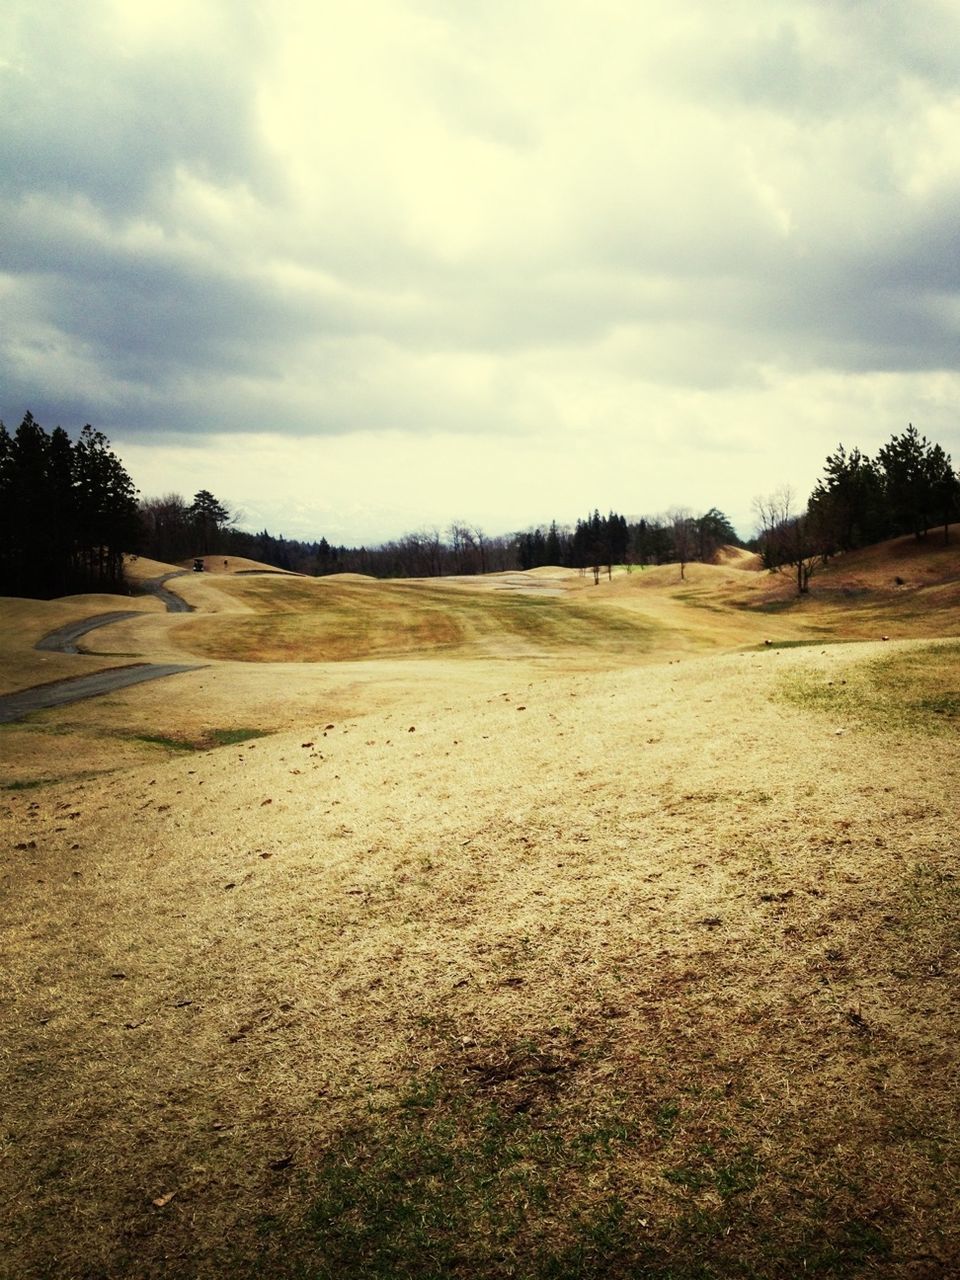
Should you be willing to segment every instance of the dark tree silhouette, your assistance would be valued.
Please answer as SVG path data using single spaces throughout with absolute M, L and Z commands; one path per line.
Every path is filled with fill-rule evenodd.
M 28 411 L 13 437 L 0 425 L 0 592 L 45 598 L 88 589 L 119 590 L 123 584 L 123 553 L 137 551 L 140 532 L 135 489 L 131 480 L 103 434 L 87 424 L 75 444 L 59 426 L 49 436 Z
M 231 512 L 210 491 L 203 489 L 196 493 L 188 512 L 195 538 L 195 551 L 204 554 L 221 551 L 223 541 L 221 534 L 232 522 Z
M 925 536 L 932 524 L 943 522 L 946 534 L 950 516 L 957 506 L 957 479 L 952 470 L 951 460 L 939 445 L 932 444 L 911 424 L 901 436 L 893 436 L 888 444 L 879 450 L 878 461 L 882 472 L 886 504 L 897 533 L 913 532 L 918 539 Z

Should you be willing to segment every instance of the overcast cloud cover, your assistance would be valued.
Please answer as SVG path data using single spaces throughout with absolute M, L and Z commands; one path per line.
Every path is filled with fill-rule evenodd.
M 0 414 L 12 429 L 28 407 L 44 426 L 103 428 L 145 496 L 207 487 L 244 513 L 244 526 L 358 544 L 461 518 L 496 533 L 601 507 L 637 514 L 679 505 L 722 508 L 744 535 L 752 531 L 751 498 L 789 481 L 804 498 L 838 441 L 871 451 L 909 422 L 960 458 L 958 335 L 960 328 L 960 6 L 949 0 L 539 0 L 260 0 L 4 0 L 0 23 Z

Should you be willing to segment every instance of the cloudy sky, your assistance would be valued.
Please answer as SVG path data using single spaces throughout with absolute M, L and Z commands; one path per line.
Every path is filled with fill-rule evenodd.
M 207 488 L 243 513 L 244 526 L 353 544 L 462 519 L 496 533 L 609 507 L 633 515 L 679 506 L 724 509 L 743 535 L 752 531 L 751 499 L 789 481 L 804 498 L 839 441 L 870 451 L 911 422 L 960 460 L 960 6 L 948 0 L 480 0 L 3 0 L 0 28 L 0 415 L 13 428 L 29 407 L 44 426 L 103 428 L 145 496 Z

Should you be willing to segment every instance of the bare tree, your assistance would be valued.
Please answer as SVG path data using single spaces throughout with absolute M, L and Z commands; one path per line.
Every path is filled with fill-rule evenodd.
M 681 580 L 685 579 L 685 566 L 695 555 L 698 536 L 696 522 L 688 508 L 674 508 L 668 514 L 673 543 L 674 556 L 679 563 Z
M 827 548 L 817 521 L 805 512 L 795 513 L 793 489 L 785 485 L 769 496 L 755 498 L 753 506 L 758 519 L 758 539 L 764 565 L 772 571 L 785 572 L 789 569 L 795 572 L 798 596 L 809 593 L 809 582 L 814 573 L 827 559 Z
M 470 530 L 464 522 L 456 521 L 449 526 L 448 534 L 450 541 L 450 547 L 454 562 L 454 570 L 459 576 L 468 572 L 468 553 L 471 541 Z
M 471 532 L 471 540 L 477 551 L 479 558 L 479 573 L 484 575 L 487 571 L 487 536 L 481 527 L 475 526 Z

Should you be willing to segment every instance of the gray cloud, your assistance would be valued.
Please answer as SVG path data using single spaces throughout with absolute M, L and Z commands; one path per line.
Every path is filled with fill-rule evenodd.
M 40 5 L 20 6 L 17 55 L 0 72 L 0 108 L 6 125 L 0 133 L 0 158 L 6 199 L 46 193 L 68 200 L 80 196 L 117 218 L 162 204 L 171 173 L 183 165 L 220 182 L 243 182 L 265 190 L 273 177 L 256 137 L 249 51 L 237 40 L 229 51 L 217 48 L 184 48 L 158 55 L 148 49 L 126 52 L 112 41 L 110 5 L 94 0 L 81 6 Z M 243 17 L 247 6 L 236 5 L 237 25 L 253 34 Z
M 768 421 L 794 415 L 800 385 L 812 399 L 797 427 L 835 444 L 831 413 L 869 423 L 880 392 L 847 392 L 837 380 L 885 379 L 892 430 L 917 397 L 942 422 L 956 373 L 960 254 L 953 224 L 960 177 L 960 126 L 951 61 L 960 19 L 947 4 L 769 4 L 693 5 L 684 21 L 665 0 L 647 0 L 630 13 L 617 3 L 450 8 L 433 0 L 373 0 L 366 16 L 287 3 L 186 6 L 62 5 L 36 0 L 9 7 L 0 64 L 0 289 L 6 321 L 0 336 L 0 405 L 9 423 L 30 406 L 42 422 L 86 422 L 152 445 L 189 441 L 195 458 L 210 432 L 338 441 L 385 432 L 397 441 L 467 441 L 556 443 L 557 466 L 582 466 L 582 431 L 602 432 L 611 458 L 650 442 L 688 460 L 726 438 L 731 456 L 766 455 Z

